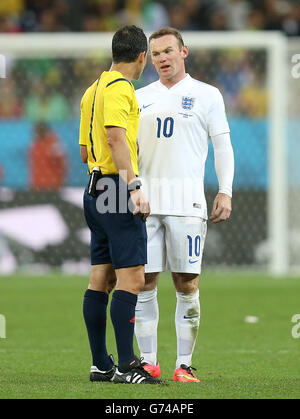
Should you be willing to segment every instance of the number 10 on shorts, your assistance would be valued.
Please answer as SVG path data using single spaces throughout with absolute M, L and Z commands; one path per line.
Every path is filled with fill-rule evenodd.
M 196 235 L 194 238 L 189 235 L 187 235 L 189 247 L 189 257 L 191 258 L 195 257 L 199 258 L 201 251 L 201 242 L 200 235 Z M 189 261 L 190 263 L 194 263 L 198 261 L 198 260 L 193 261 L 193 260 L 190 259 Z

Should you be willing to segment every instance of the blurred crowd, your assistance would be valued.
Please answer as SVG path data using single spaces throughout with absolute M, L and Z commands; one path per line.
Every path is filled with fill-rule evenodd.
M 155 30 L 159 27 L 170 25 L 182 30 L 281 30 L 289 36 L 300 36 L 300 0 L 155 0 L 34 0 L 0 0 L 0 32 L 54 32 L 77 31 L 114 31 L 122 24 L 136 24 L 143 27 L 147 31 Z
M 107 56 L 83 58 L 54 58 L 16 59 L 10 65 L 7 77 L 0 82 L 0 95 L 5 98 L 0 104 L 0 120 L 19 119 L 25 119 L 35 122 L 43 121 L 48 123 L 61 122 L 80 116 L 80 102 L 85 89 L 105 70 L 111 65 L 111 57 Z M 265 117 L 268 109 L 266 83 L 266 52 L 262 50 L 229 49 L 223 50 L 202 50 L 192 49 L 186 63 L 187 72 L 193 77 L 204 82 L 211 84 L 219 88 L 223 94 L 229 116 L 244 116 L 252 118 L 258 118 Z M 140 80 L 134 84 L 136 89 L 157 79 L 157 75 L 149 60 L 149 62 Z
M 0 0 L 0 32 L 22 32 L 113 31 L 124 24 L 136 24 L 150 32 L 167 25 L 173 26 L 183 31 L 206 30 L 282 30 L 288 35 L 300 35 L 300 0 L 129 0 Z M 110 66 L 110 56 L 101 57 L 67 58 L 14 59 L 8 63 L 7 78 L 0 81 L 0 94 L 7 99 L 0 102 L 0 119 L 26 119 L 36 122 L 42 121 L 50 123 L 78 117 L 80 112 L 80 99 L 86 87 L 96 79 L 101 72 Z M 266 53 L 262 50 L 227 50 L 192 50 L 187 60 L 187 70 L 193 77 L 216 86 L 220 89 L 224 97 L 229 116 L 244 116 L 252 118 L 265 117 L 268 110 L 266 84 Z M 158 78 L 150 62 L 136 88 L 153 81 Z

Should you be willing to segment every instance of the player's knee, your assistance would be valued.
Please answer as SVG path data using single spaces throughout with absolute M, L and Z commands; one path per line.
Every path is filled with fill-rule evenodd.
M 115 288 L 116 282 L 116 277 L 114 273 L 108 277 L 107 280 L 107 291 L 109 295 L 114 288 Z
M 89 287 L 88 288 L 96 291 L 107 292 L 107 282 L 103 278 L 99 277 L 93 273 L 90 277 L 89 283 Z
M 177 292 L 180 292 L 186 294 L 190 294 L 194 293 L 198 290 L 199 282 L 199 277 L 197 274 L 181 273 L 174 273 L 172 274 L 175 287 Z
M 112 267 L 104 266 L 105 265 L 98 266 L 94 265 L 91 272 L 89 284 L 89 288 L 98 291 L 104 292 L 109 294 L 115 286 L 116 284 L 116 276 L 114 271 Z
M 180 286 L 176 288 L 177 291 L 186 294 L 192 294 L 196 292 L 198 288 L 197 284 L 193 281 L 189 281 L 187 282 L 183 282 Z
M 129 268 L 123 271 L 122 275 L 118 277 L 118 287 L 122 289 L 124 289 L 131 293 L 138 294 L 143 290 L 145 283 L 144 266 L 141 266 L 143 265 L 135 267 Z
M 135 290 L 137 294 L 141 292 L 144 288 L 145 282 L 144 276 L 137 276 L 133 284 Z
M 143 288 L 143 291 L 151 291 L 156 289 L 158 281 L 159 273 L 148 273 L 146 274 L 145 275 L 145 284 Z

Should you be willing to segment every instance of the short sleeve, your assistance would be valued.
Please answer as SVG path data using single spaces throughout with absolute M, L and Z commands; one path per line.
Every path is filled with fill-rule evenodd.
M 115 126 L 127 129 L 128 118 L 131 110 L 133 98 L 133 92 L 131 84 L 125 80 L 119 80 L 109 85 L 105 88 L 103 93 L 104 107 L 104 126 Z
M 89 132 L 89 130 L 87 122 L 87 117 L 85 114 L 86 110 L 84 104 L 84 96 L 81 101 L 81 114 L 80 125 L 79 144 L 82 145 L 87 145 L 87 140 Z
M 226 114 L 224 102 L 223 98 L 219 90 L 215 88 L 214 94 L 212 97 L 212 102 L 207 115 L 207 122 L 209 135 L 210 137 L 230 132 L 230 130 Z

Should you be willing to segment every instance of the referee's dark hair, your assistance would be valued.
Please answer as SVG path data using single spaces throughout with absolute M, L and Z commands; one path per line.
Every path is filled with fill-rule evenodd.
M 139 55 L 143 52 L 147 52 L 148 47 L 147 38 L 142 29 L 135 26 L 134 24 L 130 26 L 125 26 L 121 28 L 114 34 L 112 42 L 112 50 L 113 62 L 117 64 L 118 63 L 123 62 L 128 63 L 136 61 Z

